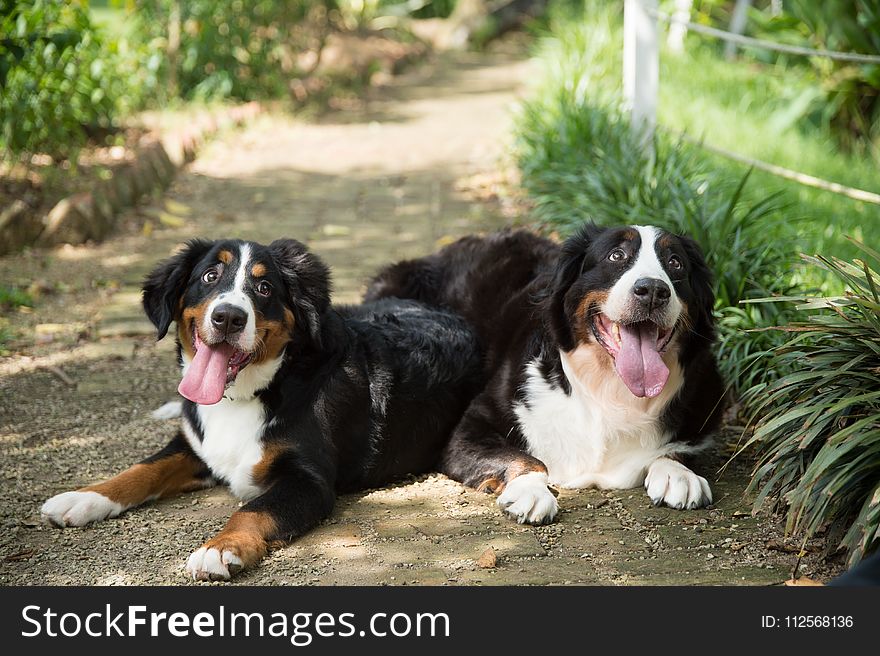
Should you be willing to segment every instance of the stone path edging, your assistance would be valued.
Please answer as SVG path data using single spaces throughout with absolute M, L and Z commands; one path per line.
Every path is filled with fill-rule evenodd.
M 81 243 L 91 240 L 99 240 L 111 233 L 122 211 L 135 205 L 143 196 L 155 191 L 165 189 L 181 168 L 194 160 L 200 147 L 213 135 L 222 129 L 242 125 L 265 111 L 257 101 L 219 111 L 202 113 L 184 127 L 170 132 L 138 148 L 134 161 L 120 166 L 114 170 L 111 178 L 97 183 L 92 189 L 79 192 L 62 199 L 44 216 L 30 219 L 30 225 L 23 225 L 14 205 L 5 212 L 0 220 L 0 238 L 5 244 L 5 251 L 15 251 L 27 246 L 49 247 L 65 243 Z

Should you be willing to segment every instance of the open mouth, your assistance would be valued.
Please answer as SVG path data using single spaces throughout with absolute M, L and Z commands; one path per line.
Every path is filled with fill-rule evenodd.
M 240 371 L 248 365 L 251 360 L 251 354 L 238 349 L 224 340 L 215 344 L 207 344 L 201 340 L 197 330 L 193 329 L 193 346 L 195 353 L 178 388 L 181 395 L 194 402 L 204 405 L 216 404 L 221 400 L 226 387 L 234 382 Z
M 614 322 L 605 313 L 597 312 L 591 317 L 591 328 L 594 336 L 614 360 L 617 373 L 632 393 L 637 397 L 655 397 L 661 393 L 669 375 L 668 369 L 661 356 L 669 346 L 676 327 L 664 328 L 649 320 L 628 323 Z

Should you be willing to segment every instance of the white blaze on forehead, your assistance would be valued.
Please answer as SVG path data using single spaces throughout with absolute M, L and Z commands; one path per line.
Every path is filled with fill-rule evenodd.
M 237 346 L 242 350 L 248 351 L 254 347 L 256 335 L 255 313 L 252 301 L 245 291 L 245 286 L 247 279 L 247 273 L 251 258 L 251 248 L 249 244 L 245 243 L 240 246 L 238 257 L 238 263 L 232 289 L 221 293 L 210 304 L 204 318 L 204 334 L 211 334 L 212 329 L 210 317 L 217 306 L 224 303 L 233 305 L 242 309 L 247 315 L 247 324 L 239 337 Z
M 661 232 L 658 228 L 651 226 L 630 226 L 639 233 L 641 241 L 638 251 L 634 254 L 635 260 L 611 288 L 602 310 L 612 321 L 619 322 L 629 314 L 629 307 L 634 301 L 632 290 L 637 280 L 644 278 L 657 279 L 667 284 L 671 292 L 671 298 L 665 310 L 665 327 L 671 327 L 678 319 L 682 310 L 682 305 L 676 293 L 672 282 L 658 258 L 656 248 Z

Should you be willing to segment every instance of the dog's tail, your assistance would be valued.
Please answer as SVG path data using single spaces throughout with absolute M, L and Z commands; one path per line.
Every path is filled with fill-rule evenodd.
M 442 269 L 430 256 L 422 258 L 402 261 L 384 268 L 371 280 L 364 296 L 364 301 L 368 302 L 390 297 L 419 301 L 434 306 L 444 306 L 443 298 L 444 292 Z
M 181 417 L 183 404 L 181 400 L 169 401 L 151 412 L 151 417 L 158 420 L 169 420 Z

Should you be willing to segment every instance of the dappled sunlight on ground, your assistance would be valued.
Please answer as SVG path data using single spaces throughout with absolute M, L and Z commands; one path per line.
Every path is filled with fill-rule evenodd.
M 459 179 L 493 172 L 505 148 L 512 104 L 530 69 L 523 59 L 467 54 L 403 76 L 370 101 L 361 112 L 325 115 L 313 124 L 281 116 L 266 116 L 244 131 L 229 133 L 204 149 L 199 159 L 152 206 L 127 216 L 120 233 L 103 243 L 0 258 L 0 279 L 16 284 L 46 283 L 33 311 L 21 310 L 8 319 L 15 351 L 0 363 L 0 584 L 188 584 L 182 568 L 189 553 L 220 529 L 239 503 L 224 489 L 217 488 L 151 504 L 94 526 L 59 531 L 39 523 L 39 505 L 49 496 L 111 475 L 161 448 L 175 432 L 176 422 L 152 420 L 148 412 L 174 397 L 178 378 L 172 341 L 158 342 L 139 305 L 139 283 L 152 265 L 192 237 L 240 237 L 264 242 L 287 235 L 309 243 L 333 268 L 336 302 L 357 302 L 366 280 L 378 267 L 398 259 L 424 254 L 462 234 L 492 230 L 510 221 L 498 203 L 477 203 L 460 190 Z M 244 584 L 364 584 L 775 583 L 787 578 L 795 556 L 765 549 L 767 535 L 779 536 L 775 524 L 750 517 L 741 497 L 746 475 L 737 469 L 716 485 L 717 509 L 686 512 L 653 508 L 642 490 L 561 492 L 559 522 L 540 528 L 518 526 L 502 515 L 492 497 L 467 489 L 439 475 L 424 476 L 382 489 L 342 497 L 328 522 L 290 545 L 272 553 L 261 566 L 235 580 Z M 497 567 L 482 569 L 476 561 L 489 548 L 497 555 Z M 710 462 L 700 473 L 716 471 L 721 462 Z

